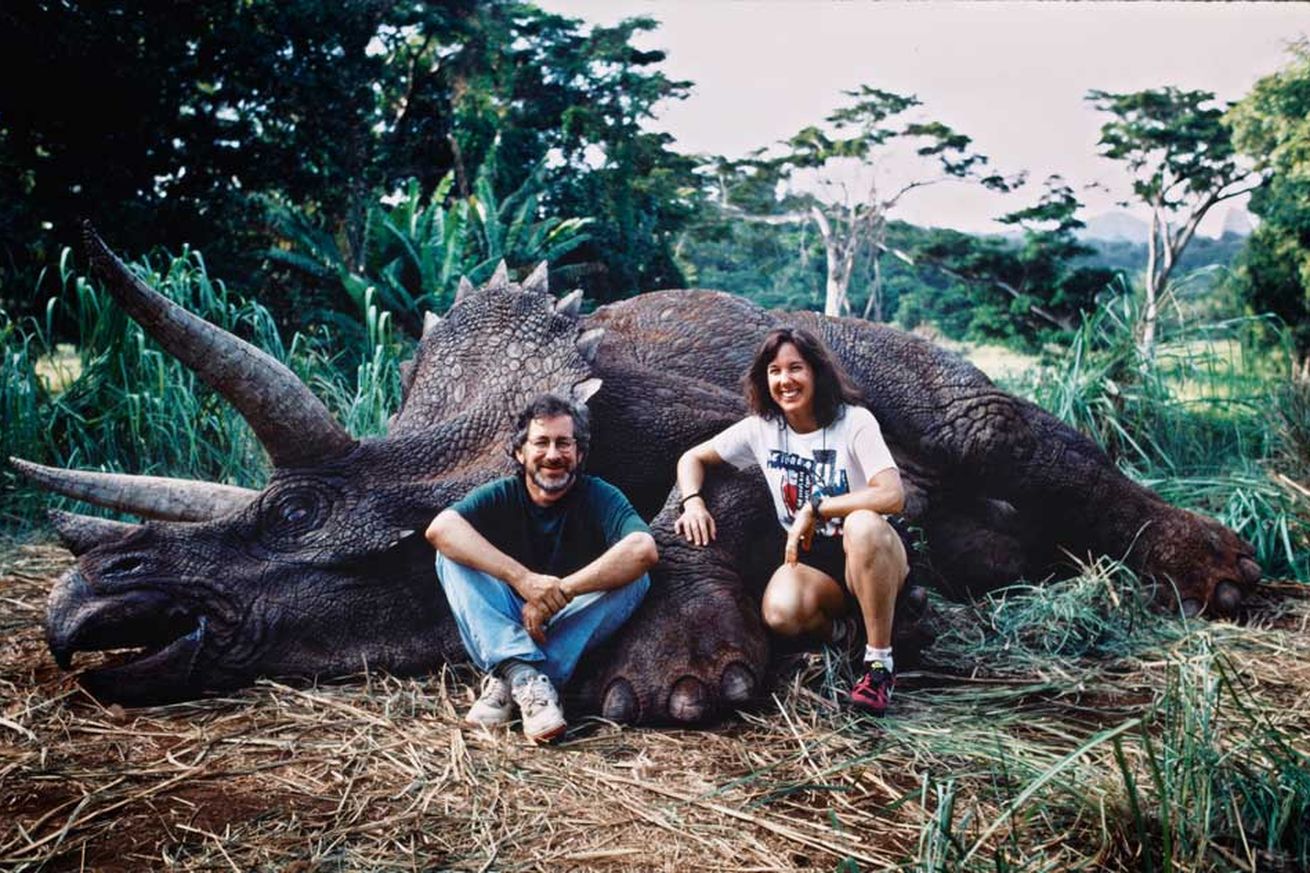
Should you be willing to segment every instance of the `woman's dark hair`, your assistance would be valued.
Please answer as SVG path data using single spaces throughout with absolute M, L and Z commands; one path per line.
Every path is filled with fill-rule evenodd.
M 547 419 L 567 415 L 572 419 L 575 444 L 580 458 L 586 456 L 590 443 L 589 411 L 582 405 L 554 394 L 547 393 L 536 396 L 520 413 L 516 421 L 515 430 L 509 444 L 509 453 L 512 458 L 526 443 L 530 423 L 535 419 Z
M 782 327 L 770 331 L 765 337 L 743 379 L 743 385 L 748 406 L 753 413 L 769 420 L 781 418 L 783 413 L 771 396 L 768 385 L 768 367 L 784 344 L 792 344 L 814 372 L 814 412 L 819 427 L 828 427 L 840 416 L 843 404 L 862 404 L 862 394 L 846 374 L 822 340 L 806 329 L 794 327 Z

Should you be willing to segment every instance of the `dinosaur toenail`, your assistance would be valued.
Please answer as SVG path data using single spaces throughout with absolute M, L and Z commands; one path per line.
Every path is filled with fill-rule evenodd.
M 1243 597 L 1242 592 L 1236 583 L 1228 580 L 1219 584 L 1216 588 L 1213 600 L 1216 608 L 1221 614 L 1229 616 L 1233 615 L 1237 612 L 1241 605 Z
M 1262 569 L 1256 561 L 1248 557 L 1244 557 L 1239 560 L 1238 565 L 1244 581 L 1249 585 L 1254 585 L 1259 582 L 1263 575 Z
M 739 662 L 733 662 L 726 667 L 721 678 L 720 685 L 724 699 L 732 703 L 742 703 L 747 701 L 754 695 L 755 679 L 752 673 L 746 666 Z
M 618 678 L 611 682 L 604 695 L 602 707 L 602 714 L 605 718 L 618 723 L 628 724 L 635 723 L 638 719 L 640 708 L 636 695 L 631 685 L 626 679 Z
M 1203 606 L 1199 600 L 1192 598 L 1187 598 L 1181 602 L 1181 610 L 1183 615 L 1188 618 L 1193 618 L 1200 614 Z
M 697 678 L 685 675 L 674 684 L 668 700 L 668 709 L 670 717 L 677 721 L 688 723 L 696 723 L 705 719 L 710 709 L 708 695 L 704 684 Z

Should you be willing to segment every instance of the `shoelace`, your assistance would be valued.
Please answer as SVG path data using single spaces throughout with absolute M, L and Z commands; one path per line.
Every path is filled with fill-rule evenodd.
M 548 679 L 542 675 L 525 683 L 524 701 L 520 705 L 522 709 L 535 711 L 539 707 L 551 704 L 554 696 Z
M 503 705 L 509 701 L 510 697 L 508 684 L 494 677 L 487 677 L 483 683 L 481 697 L 496 705 Z

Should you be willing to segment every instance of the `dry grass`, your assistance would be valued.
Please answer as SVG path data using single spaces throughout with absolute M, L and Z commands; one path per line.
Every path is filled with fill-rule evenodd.
M 1164 685 L 1171 652 L 1157 651 L 1118 661 L 1062 660 L 1022 670 L 1003 658 L 933 665 L 906 676 L 894 717 L 875 725 L 837 709 L 830 690 L 843 671 L 823 654 L 797 656 L 787 666 L 771 703 L 729 725 L 706 731 L 624 729 L 597 720 L 579 724 L 559 747 L 533 749 L 518 734 L 461 729 L 457 716 L 472 698 L 467 673 L 413 679 L 373 675 L 338 684 L 299 688 L 266 682 L 235 696 L 174 707 L 126 711 L 98 706 L 52 664 L 39 631 L 48 581 L 70 561 L 58 548 L 26 546 L 10 554 L 0 572 L 0 867 L 11 869 L 456 870 L 599 869 L 994 869 L 998 852 L 1024 869 L 1137 869 L 1123 787 L 1107 734 L 1129 737 Z M 1265 603 L 1248 626 L 1210 625 L 1196 631 L 1224 647 L 1239 667 L 1255 704 L 1305 751 L 1310 728 L 1310 601 L 1291 587 L 1292 595 Z M 1257 868 L 1265 855 L 1235 839 L 1186 869 Z M 980 614 L 963 605 L 947 612 L 956 635 L 973 633 Z

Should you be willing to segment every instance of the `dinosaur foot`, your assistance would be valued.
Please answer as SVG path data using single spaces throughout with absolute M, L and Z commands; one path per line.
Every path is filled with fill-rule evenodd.
M 753 701 L 763 686 L 768 655 L 765 635 L 755 606 L 731 585 L 703 580 L 695 586 L 680 586 L 658 576 L 644 607 L 621 632 L 621 639 L 601 656 L 586 692 L 603 717 L 616 722 L 631 724 L 703 724 L 720 718 Z
M 1203 614 L 1224 617 L 1234 617 L 1262 577 L 1262 569 L 1254 559 L 1254 549 L 1232 531 L 1212 519 L 1184 510 L 1171 508 L 1153 520 L 1142 535 L 1144 548 L 1139 573 L 1153 583 L 1160 601 L 1190 617 Z

